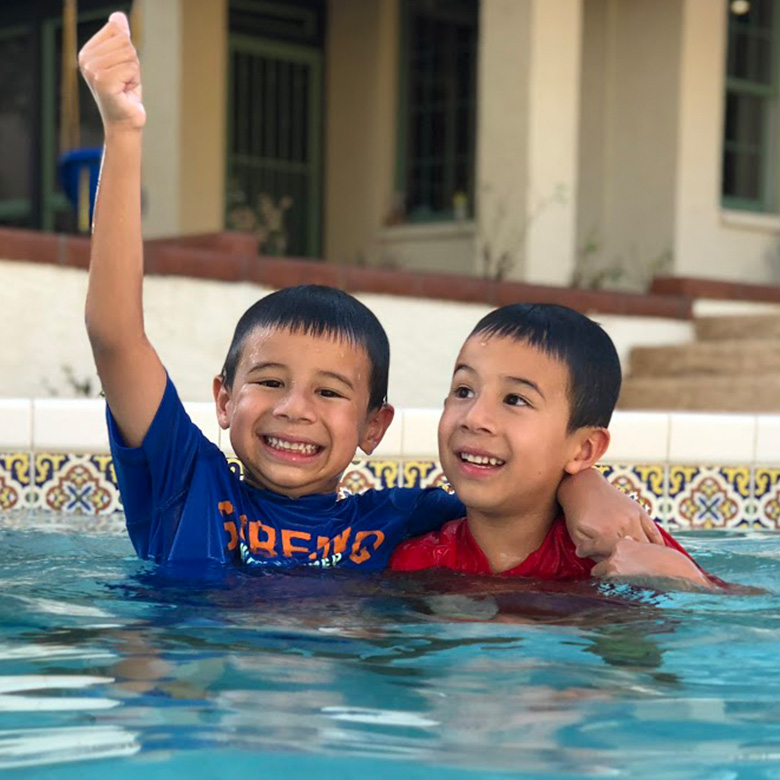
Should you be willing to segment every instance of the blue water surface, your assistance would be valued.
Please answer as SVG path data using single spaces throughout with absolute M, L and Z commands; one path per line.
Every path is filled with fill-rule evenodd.
M 124 535 L 88 532 L 88 523 L 58 530 L 38 517 L 17 517 L 0 523 L 0 765 L 11 776 L 47 779 L 126 778 L 402 778 L 643 778 L 685 780 L 780 779 L 780 535 L 695 533 L 677 535 L 707 569 L 723 578 L 767 590 L 762 594 L 675 593 L 622 585 L 558 585 L 449 576 L 372 576 L 327 572 L 258 575 L 224 570 L 166 570 L 138 561 Z

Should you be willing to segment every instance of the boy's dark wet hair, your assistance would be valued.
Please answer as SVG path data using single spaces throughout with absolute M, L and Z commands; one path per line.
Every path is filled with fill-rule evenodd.
M 377 409 L 386 402 L 390 353 L 387 335 L 373 312 L 351 295 L 337 289 L 319 285 L 300 285 L 279 290 L 264 297 L 251 306 L 238 321 L 222 372 L 223 380 L 228 388 L 232 387 L 247 335 L 259 328 L 278 328 L 313 336 L 340 339 L 366 350 L 371 370 L 369 381 L 369 410 Z
M 596 322 L 570 308 L 554 304 L 512 304 L 493 311 L 479 321 L 469 337 L 480 335 L 506 337 L 527 344 L 560 361 L 568 368 L 570 412 L 568 427 L 569 432 L 588 426 L 607 427 L 619 395 L 622 377 L 619 357 L 611 339 Z

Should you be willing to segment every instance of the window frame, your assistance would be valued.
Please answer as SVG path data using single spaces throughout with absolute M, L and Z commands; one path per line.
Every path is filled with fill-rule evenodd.
M 435 224 L 464 221 L 455 216 L 454 206 L 439 211 L 425 210 L 410 210 L 406 198 L 408 191 L 409 157 L 409 131 L 410 107 L 409 103 L 412 11 L 411 4 L 412 0 L 399 0 L 399 31 L 398 104 L 396 134 L 395 191 L 404 196 L 403 213 L 403 222 L 409 224 Z M 474 79 L 471 101 L 473 105 L 469 130 L 471 146 L 469 153 L 469 161 L 468 182 L 466 194 L 468 198 L 466 220 L 472 219 L 475 212 L 476 188 L 475 184 L 476 170 L 476 142 L 479 29 L 479 0 L 476 1 L 476 13 L 477 13 Z M 448 112 L 456 110 L 450 105 Z
M 778 187 L 780 175 L 778 164 L 780 157 L 778 134 L 780 127 L 780 0 L 771 0 L 774 6 L 773 29 L 756 28 L 757 33 L 771 42 L 771 80 L 769 84 L 729 76 L 729 55 L 732 39 L 730 0 L 726 0 L 727 34 L 724 88 L 720 195 L 722 208 L 764 214 L 778 213 Z M 757 199 L 726 194 L 724 172 L 726 151 L 733 151 L 738 154 L 744 143 L 729 141 L 726 136 L 726 114 L 729 95 L 758 98 L 767 103 L 768 107 L 764 112 L 760 153 L 760 179 L 759 183 L 760 193 Z

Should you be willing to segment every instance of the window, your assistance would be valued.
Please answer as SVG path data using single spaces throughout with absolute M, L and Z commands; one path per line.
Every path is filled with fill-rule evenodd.
M 777 162 L 778 128 L 777 118 L 778 98 L 777 60 L 778 50 L 778 0 L 729 0 L 728 42 L 722 182 L 723 206 L 758 211 L 771 211 L 777 209 Z
M 402 39 L 399 144 L 397 185 L 404 198 L 404 213 L 410 221 L 430 221 L 460 218 L 473 213 L 474 185 L 476 79 L 477 64 L 478 0 L 404 0 L 402 4 Z

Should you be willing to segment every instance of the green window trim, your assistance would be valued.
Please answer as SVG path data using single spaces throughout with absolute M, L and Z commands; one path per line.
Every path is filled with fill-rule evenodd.
M 780 58 L 780 0 L 753 0 L 772 4 L 772 29 L 742 22 L 738 29 L 728 1 L 726 7 L 728 22 L 728 45 L 726 65 L 721 192 L 721 204 L 723 208 L 758 213 L 777 213 L 780 146 L 778 127 L 780 107 L 780 77 L 778 65 Z M 736 55 L 733 49 L 738 34 L 772 44 L 769 66 L 769 81 L 753 80 L 730 75 L 729 70 Z M 742 101 L 744 113 L 746 99 L 754 100 L 753 111 L 761 113 L 760 120 L 750 128 L 750 120 L 739 119 L 737 102 Z M 759 141 L 728 137 L 729 121 L 744 124 L 747 130 L 759 136 Z M 749 180 L 751 166 L 754 170 L 756 198 L 745 194 L 745 177 Z M 756 66 L 755 50 L 746 57 L 752 57 L 751 65 Z M 754 101 L 759 101 L 758 109 Z M 742 193 L 734 192 L 742 188 Z
M 478 15 L 478 3 L 470 4 L 468 0 L 461 0 L 461 7 L 475 11 L 473 32 L 474 43 L 470 53 L 473 58 L 474 67 L 466 98 L 449 96 L 419 104 L 430 114 L 432 109 L 442 109 L 446 114 L 446 124 L 449 129 L 445 134 L 444 153 L 429 152 L 415 155 L 414 160 L 419 169 L 432 171 L 437 166 L 443 171 L 441 186 L 445 199 L 433 207 L 415 206 L 410 177 L 410 144 L 412 105 L 412 90 L 410 85 L 412 48 L 411 40 L 415 0 L 400 0 L 398 96 L 396 141 L 395 192 L 405 201 L 397 206 L 402 222 L 414 224 L 453 222 L 471 218 L 474 212 L 476 151 L 476 70 Z M 465 153 L 457 149 L 456 135 L 452 130 L 453 125 L 463 126 L 458 121 L 458 113 L 462 109 L 470 114 L 467 128 L 468 148 Z M 454 195 L 464 192 L 466 203 L 465 214 L 455 215 Z M 466 172 L 462 186 L 457 186 L 458 175 L 456 169 L 458 165 L 465 166 Z M 450 21 L 462 21 L 461 11 L 454 7 L 449 10 Z M 430 199 L 434 202 L 438 199 L 431 194 L 435 184 L 432 180 L 426 185 Z

